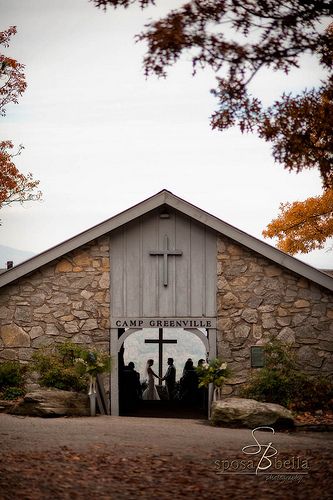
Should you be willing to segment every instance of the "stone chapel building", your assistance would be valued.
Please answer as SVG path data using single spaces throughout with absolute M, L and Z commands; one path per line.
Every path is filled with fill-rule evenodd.
M 333 377 L 333 277 L 310 266 L 243 232 L 167 191 L 163 191 L 96 226 L 0 274 L 0 361 L 11 359 L 27 362 L 38 348 L 69 340 L 110 351 L 113 361 L 111 380 L 111 414 L 118 414 L 118 353 L 125 339 L 140 328 L 183 328 L 201 339 L 210 358 L 219 357 L 228 362 L 233 374 L 231 381 L 225 388 L 226 394 L 237 393 L 237 388 L 247 380 L 256 363 L 256 352 L 272 335 L 295 347 L 298 360 L 303 369 Z

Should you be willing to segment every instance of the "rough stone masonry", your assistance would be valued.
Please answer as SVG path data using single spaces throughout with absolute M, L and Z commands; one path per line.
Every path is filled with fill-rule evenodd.
M 247 379 L 251 371 L 250 346 L 263 345 L 271 335 L 295 347 L 300 366 L 311 373 L 320 373 L 333 376 L 333 296 L 331 292 L 237 243 L 220 234 L 217 238 L 217 354 L 229 363 L 234 377 L 224 388 L 225 394 L 237 393 L 239 388 Z M 109 351 L 110 305 L 110 248 L 109 237 L 105 235 L 47 264 L 1 288 L 0 293 L 0 360 L 17 360 L 27 363 L 36 349 L 69 340 L 90 345 Z
M 303 369 L 311 373 L 321 373 L 332 376 L 333 372 L 333 297 L 331 293 L 307 280 L 276 264 L 256 253 L 221 236 L 218 240 L 217 275 L 218 354 L 229 363 L 234 375 L 230 385 L 224 388 L 224 392 L 231 393 L 235 387 L 247 380 L 250 369 L 250 346 L 263 344 L 272 336 L 296 348 L 298 362 Z
M 24 361 L 28 361 L 36 349 L 69 340 L 75 343 L 93 344 L 98 348 L 108 351 L 109 341 L 109 313 L 110 307 L 109 275 L 110 271 L 109 258 L 109 245 L 107 236 L 102 238 L 65 255 L 60 259 L 44 266 L 29 275 L 23 277 L 12 284 L 7 285 L 0 293 L 0 319 L 1 323 L 0 348 L 0 359 L 8 359 Z

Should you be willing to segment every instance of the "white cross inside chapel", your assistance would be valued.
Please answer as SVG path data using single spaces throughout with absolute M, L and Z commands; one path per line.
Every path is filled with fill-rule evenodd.
M 168 284 L 168 257 L 171 256 L 180 256 L 184 253 L 180 250 L 169 250 L 168 245 L 168 236 L 164 234 L 164 246 L 163 250 L 153 250 L 149 252 L 150 255 L 155 256 L 163 256 L 163 285 L 166 287 Z

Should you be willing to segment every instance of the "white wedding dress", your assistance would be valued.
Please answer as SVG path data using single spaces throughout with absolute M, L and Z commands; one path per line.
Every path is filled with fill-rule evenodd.
M 142 399 L 145 400 L 160 400 L 155 384 L 154 377 L 151 367 L 147 368 L 148 386 L 145 390 L 142 395 Z

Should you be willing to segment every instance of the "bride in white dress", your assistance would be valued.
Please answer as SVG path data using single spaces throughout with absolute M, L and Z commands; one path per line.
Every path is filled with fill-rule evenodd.
M 145 390 L 142 395 L 143 400 L 160 400 L 155 384 L 154 378 L 155 376 L 159 380 L 159 376 L 153 372 L 152 368 L 151 368 L 154 362 L 153 359 L 148 359 L 146 367 L 146 374 L 148 386 Z

